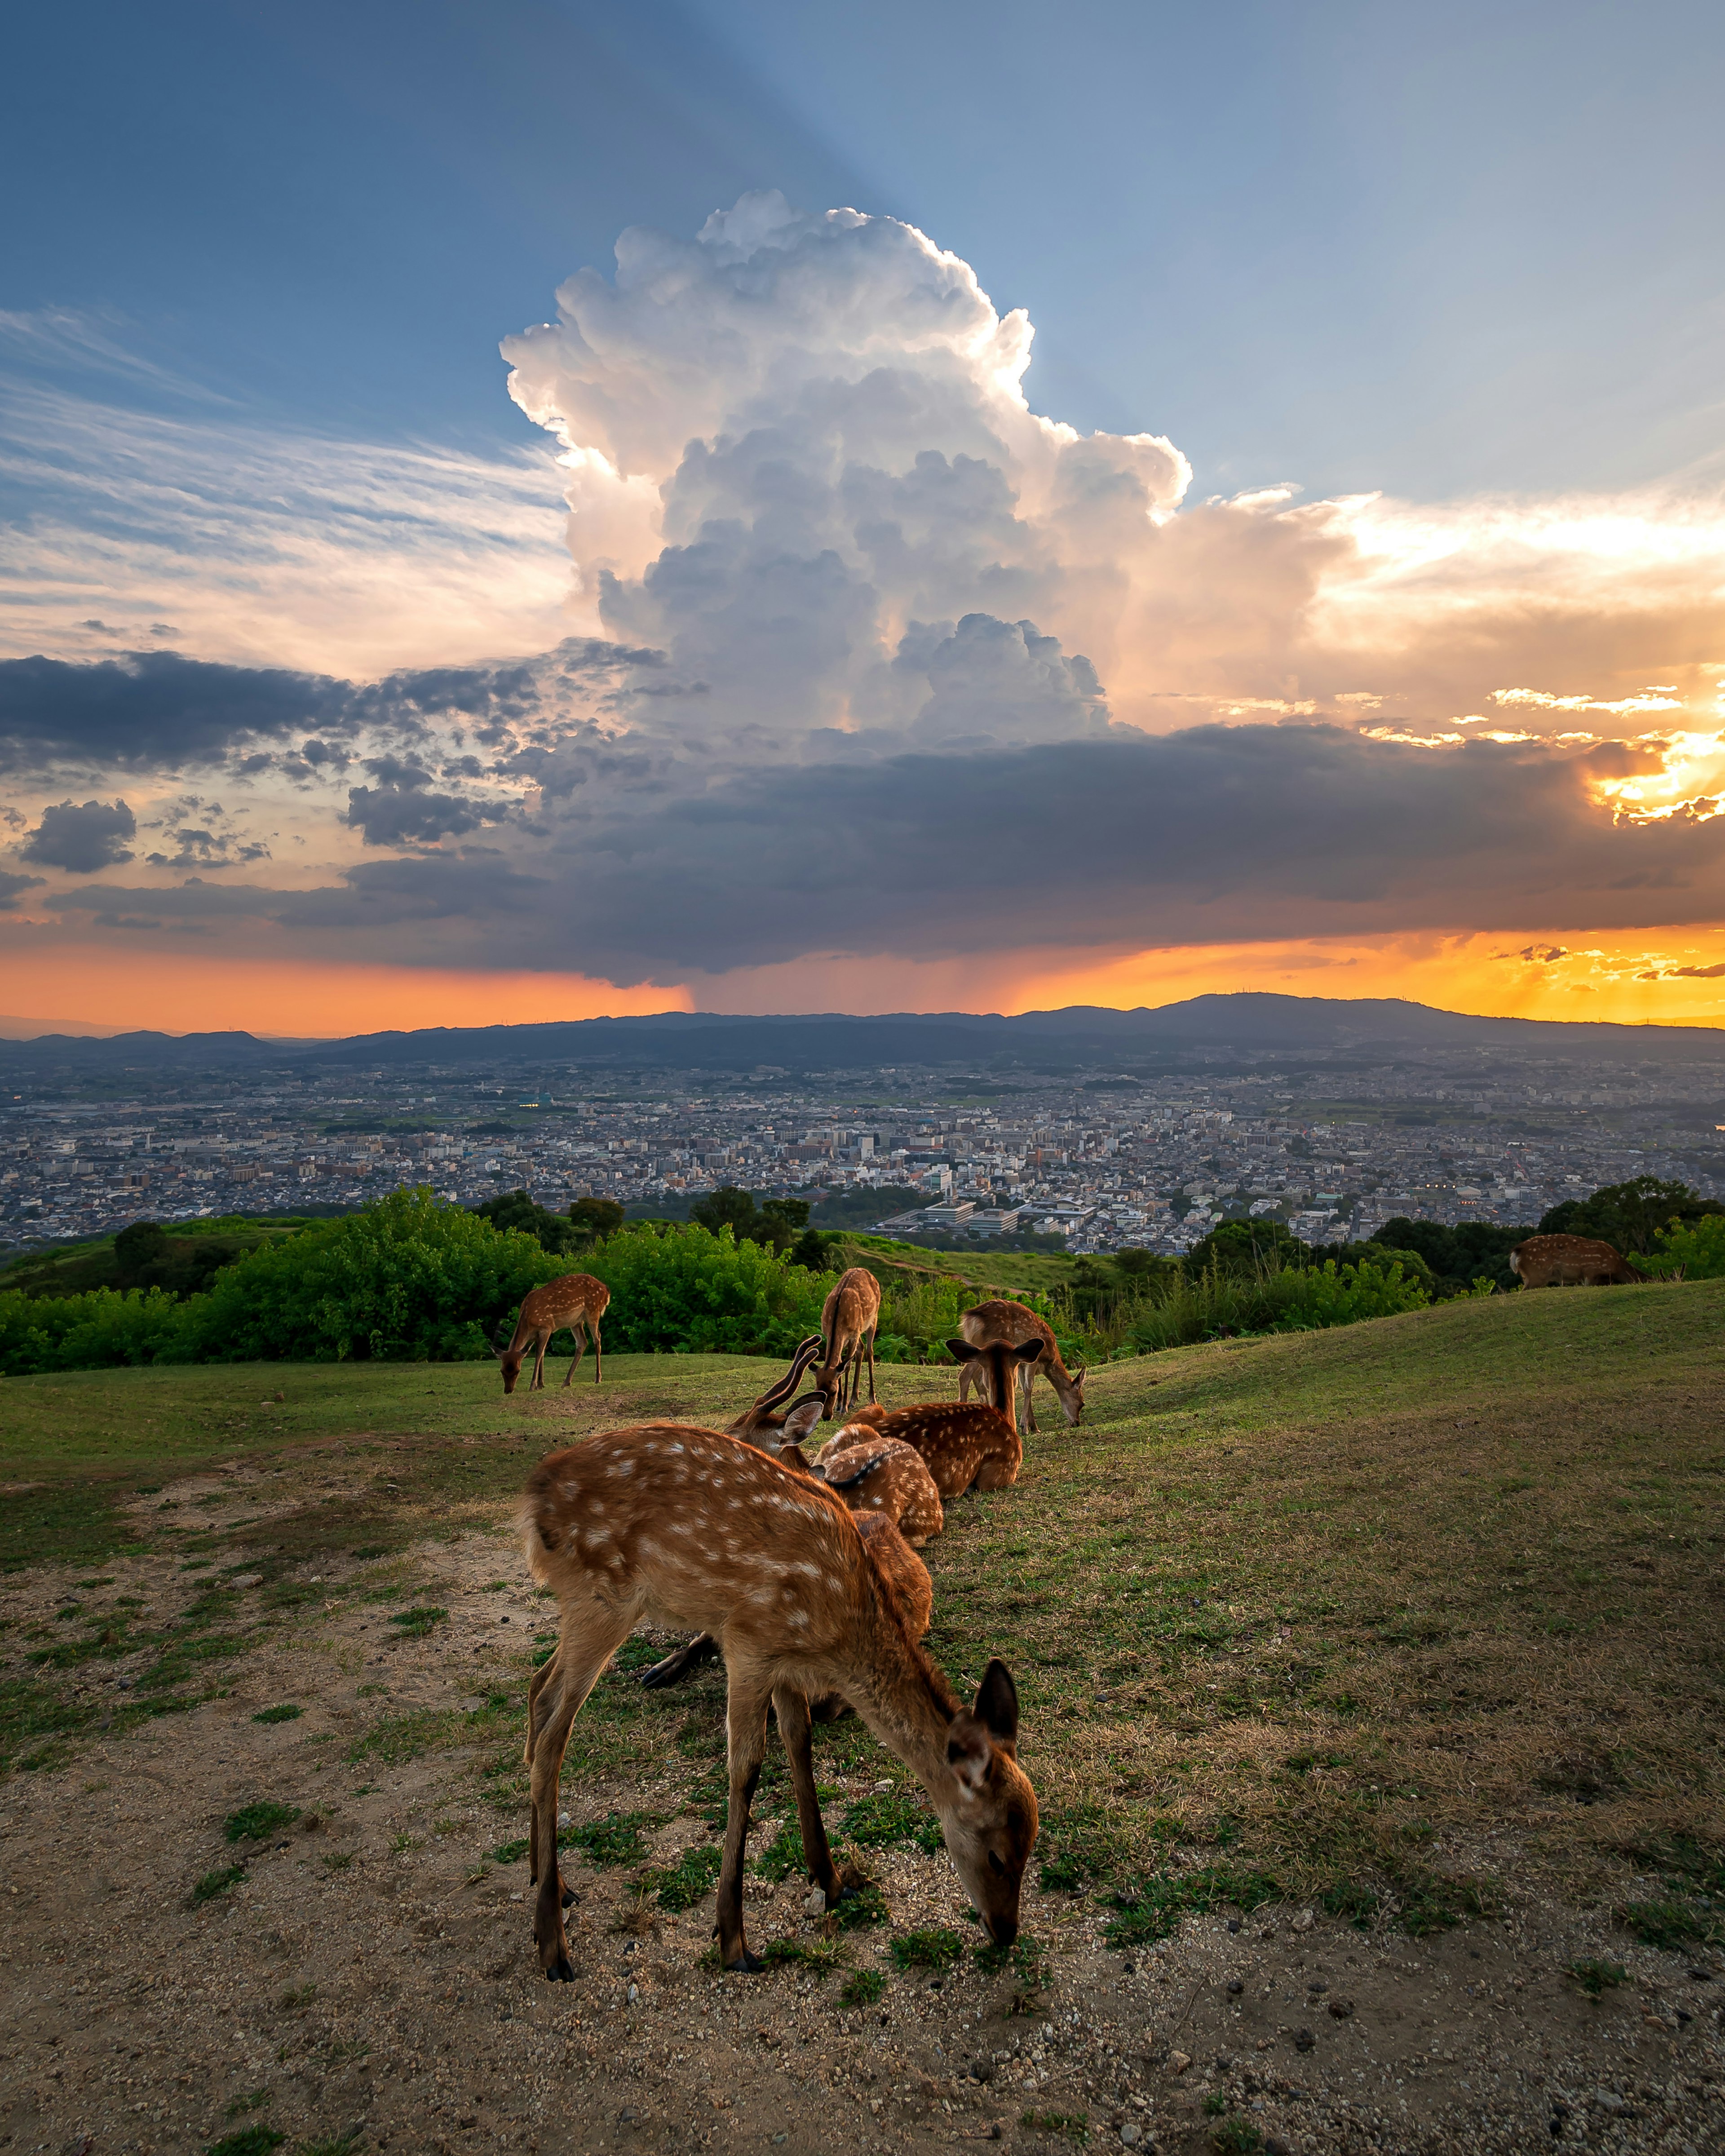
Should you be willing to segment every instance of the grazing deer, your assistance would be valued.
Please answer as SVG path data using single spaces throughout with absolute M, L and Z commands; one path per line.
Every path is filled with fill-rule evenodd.
M 1014 1419 L 1015 1366 L 1040 1353 L 1040 1341 L 1010 1348 L 999 1342 L 980 1350 L 958 1337 L 945 1343 L 960 1362 L 981 1361 L 986 1368 L 985 1388 L 1002 1406 L 937 1401 L 918 1404 L 870 1418 L 860 1439 L 870 1445 L 889 1438 L 909 1445 L 920 1454 L 942 1499 L 951 1499 L 973 1488 L 992 1491 L 1014 1483 L 1022 1464 L 1023 1447 Z
M 982 1348 L 999 1341 L 1015 1348 L 1034 1338 L 1042 1343 L 1037 1358 L 1021 1365 L 1019 1373 L 1028 1430 L 1037 1434 L 1032 1394 L 1035 1376 L 1045 1375 L 1059 1397 L 1068 1425 L 1078 1425 L 1082 1415 L 1086 1367 L 1081 1364 L 1075 1373 L 1066 1371 L 1054 1332 L 1045 1319 L 1020 1302 L 1004 1299 L 984 1301 L 963 1314 L 959 1320 L 959 1332 L 974 1348 Z M 969 1363 L 960 1373 L 960 1402 L 968 1399 L 972 1385 L 981 1386 L 982 1372 L 980 1365 Z
M 533 1289 L 523 1298 L 512 1339 L 506 1348 L 493 1348 L 501 1365 L 506 1394 L 512 1394 L 530 1346 L 535 1354 L 530 1389 L 543 1389 L 543 1368 L 547 1351 L 555 1332 L 567 1327 L 574 1336 L 574 1352 L 563 1383 L 567 1387 L 584 1353 L 583 1326 L 595 1352 L 595 1383 L 601 1382 L 603 1360 L 598 1323 L 608 1305 L 611 1293 L 604 1283 L 589 1274 L 578 1273 L 559 1277 Z
M 880 1289 L 879 1282 L 866 1268 L 858 1266 L 845 1270 L 826 1298 L 822 1315 L 823 1356 L 812 1383 L 829 1396 L 829 1414 L 848 1407 L 860 1389 L 861 1360 L 866 1352 L 870 1404 L 875 1401 L 874 1342 L 880 1316 Z
M 758 1971 L 743 1935 L 742 1884 L 750 1804 L 764 1753 L 769 1705 L 786 1746 L 809 1873 L 832 1908 L 842 1893 L 824 1828 L 813 1770 L 810 1700 L 839 1695 L 925 1786 L 964 1887 L 993 1942 L 1007 1947 L 1017 1938 L 1021 1881 L 1038 1831 L 1035 1794 L 1016 1759 L 1019 1702 L 1009 1671 L 991 1659 L 971 1707 L 962 1707 L 910 1633 L 905 1614 L 846 1507 L 816 1481 L 732 1438 L 704 1428 L 661 1423 L 607 1433 L 547 1457 L 529 1476 L 521 1516 L 532 1576 L 557 1595 L 562 1617 L 558 1650 L 529 1708 L 534 1932 L 542 1970 L 552 1980 L 572 1980 L 557 1852 L 557 1791 L 572 1721 L 616 1650 L 640 1622 L 696 1628 L 720 1640 L 727 1666 L 728 1809 L 716 1924 L 723 1968 Z
M 788 1412 L 784 1404 L 791 1399 L 809 1366 L 823 1350 L 823 1338 L 819 1334 L 806 1337 L 797 1347 L 789 1370 L 727 1426 L 727 1434 L 757 1444 L 769 1450 L 776 1449 L 776 1440 L 785 1428 Z M 825 1402 L 824 1395 L 819 1401 L 824 1412 Z
M 855 1523 L 870 1555 L 899 1599 L 910 1637 L 919 1641 L 926 1635 L 932 1619 L 932 1589 L 927 1569 L 887 1512 L 853 1510 Z M 666 1688 L 680 1682 L 721 1651 L 718 1640 L 705 1633 L 641 1672 L 639 1681 L 647 1688 Z M 811 1702 L 811 1714 L 816 1721 L 833 1720 L 847 1709 L 834 1694 Z M 548 1669 L 548 1663 L 536 1674 L 530 1688 L 530 1706 Z M 801 1456 L 793 1452 L 790 1465 Z
M 834 1490 L 860 1520 L 883 1517 L 890 1522 L 913 1549 L 943 1530 L 944 1516 L 939 1488 L 922 1455 L 912 1445 L 881 1433 L 872 1425 L 851 1424 L 822 1447 L 813 1461 L 813 1471 Z
M 1634 1284 L 1647 1277 L 1634 1268 L 1614 1246 L 1605 1241 L 1565 1234 L 1533 1235 L 1514 1248 L 1509 1255 L 1510 1268 L 1519 1275 L 1523 1289 L 1588 1285 Z

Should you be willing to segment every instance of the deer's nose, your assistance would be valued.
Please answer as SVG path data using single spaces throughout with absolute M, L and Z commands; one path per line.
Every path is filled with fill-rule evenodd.
M 1010 1948 L 1018 1936 L 1019 1926 L 1015 1915 L 989 1919 L 988 1928 L 995 1944 L 1002 1949 Z

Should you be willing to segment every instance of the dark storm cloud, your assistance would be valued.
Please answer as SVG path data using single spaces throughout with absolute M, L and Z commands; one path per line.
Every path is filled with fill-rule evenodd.
M 138 771 L 219 762 L 232 753 L 313 730 L 287 767 L 337 766 L 348 757 L 339 739 L 363 729 L 411 737 L 452 723 L 469 726 L 484 746 L 509 742 L 514 728 L 552 720 L 570 696 L 602 696 L 632 670 L 662 665 L 662 654 L 577 638 L 530 660 L 503 665 L 402 671 L 370 685 L 285 669 L 250 668 L 189 660 L 171 651 L 136 652 L 95 662 L 70 662 L 40 656 L 0 661 L 0 771 L 42 770 L 68 762 Z
M 0 871 L 0 911 L 8 911 L 16 908 L 23 892 L 28 889 L 42 886 L 46 879 L 38 876 Z
M 136 834 L 136 816 L 123 798 L 109 803 L 93 799 L 80 805 L 67 802 L 45 808 L 37 828 L 29 834 L 20 850 L 23 858 L 78 874 L 88 874 L 132 860 L 126 844 Z
M 267 917 L 313 947 L 377 957 L 443 952 L 468 964 L 517 964 L 524 938 L 579 952 L 583 966 L 619 983 L 787 960 L 820 951 L 932 956 L 1107 944 L 1127 947 L 1429 928 L 1475 928 L 1560 911 L 1580 927 L 1645 927 L 1714 916 L 1725 905 L 1725 819 L 1615 824 L 1589 790 L 1622 762 L 1617 750 L 1572 754 L 1533 742 L 1430 749 L 1321 725 L 1206 726 L 1161 737 L 1127 733 L 1009 751 L 899 756 L 875 763 L 767 766 L 694 792 L 588 787 L 569 796 L 555 825 L 510 825 L 490 845 L 366 863 L 322 890 L 226 891 L 192 880 L 168 893 L 93 883 L 63 902 L 73 911 L 142 909 L 167 920 Z M 483 809 L 438 793 L 420 767 L 377 759 L 379 785 L 355 791 L 396 836 L 419 843 Z
M 0 769 L 22 772 L 68 761 L 137 771 L 217 760 L 237 744 L 278 737 L 307 724 L 332 723 L 341 717 L 351 693 L 349 684 L 287 670 L 245 668 L 187 660 L 171 652 L 151 652 L 90 663 L 72 663 L 39 656 L 0 662 Z

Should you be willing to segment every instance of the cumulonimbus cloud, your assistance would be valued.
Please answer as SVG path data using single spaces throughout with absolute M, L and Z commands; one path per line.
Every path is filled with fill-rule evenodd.
M 200 761 L 291 819 L 297 881 L 223 884 L 211 871 L 261 858 L 262 836 L 186 820 L 172 886 L 105 880 L 18 903 L 74 918 L 159 919 L 218 936 L 278 934 L 332 955 L 518 967 L 525 948 L 628 982 L 778 963 L 809 952 L 957 953 L 1462 927 L 1646 927 L 1707 917 L 1725 904 L 1725 764 L 1716 698 L 1725 675 L 1725 513 L 1702 494 L 1651 491 L 1632 501 L 1407 506 L 1372 496 L 1305 505 L 1290 485 L 1195 501 L 1186 459 L 1158 434 L 1081 434 L 1030 408 L 1029 321 L 998 312 L 968 266 L 905 223 L 841 211 L 806 217 L 762 195 L 714 218 L 695 240 L 626 233 L 613 280 L 584 270 L 560 290 L 557 319 L 507 341 L 511 393 L 559 443 L 578 633 L 525 658 L 348 673 L 221 665 L 162 652 L 0 664 L 0 757 L 46 789 L 126 771 L 164 785 Z

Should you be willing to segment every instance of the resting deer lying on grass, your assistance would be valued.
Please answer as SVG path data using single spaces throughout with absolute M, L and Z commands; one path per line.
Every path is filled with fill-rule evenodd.
M 1018 1478 L 1024 1450 L 1014 1419 L 1015 1368 L 1040 1353 L 1040 1340 L 1014 1348 L 999 1342 L 978 1350 L 960 1337 L 945 1343 L 960 1362 L 978 1362 L 984 1367 L 983 1389 L 998 1404 L 984 1405 L 940 1401 L 922 1403 L 868 1418 L 866 1427 L 857 1427 L 861 1417 L 852 1418 L 839 1437 L 853 1430 L 859 1444 L 891 1438 L 910 1446 L 921 1455 L 942 1498 L 949 1499 L 972 1489 L 991 1490 L 1008 1486 Z
M 841 1896 L 814 1789 L 809 1701 L 836 1693 L 923 1783 L 966 1890 L 993 1941 L 1007 1946 L 1017 1937 L 1021 1881 L 1038 1830 L 1035 1794 L 1016 1759 L 1018 1697 L 1009 1671 L 992 1659 L 971 1707 L 962 1707 L 918 1644 L 850 1513 L 819 1482 L 724 1435 L 683 1424 L 651 1424 L 596 1436 L 542 1460 L 528 1479 L 521 1520 L 533 1578 L 557 1594 L 562 1621 L 558 1649 L 529 1705 L 535 1942 L 547 1977 L 572 1981 L 556 1844 L 557 1775 L 574 1717 L 611 1656 L 639 1623 L 696 1628 L 721 1640 L 728 1671 L 729 1802 L 716 1925 L 724 1969 L 758 1970 L 744 1938 L 742 1892 L 750 1802 L 765 1750 L 768 1707 L 774 1708 L 789 1762 L 809 1873 L 834 1907 Z
M 728 1434 L 773 1450 L 784 1430 L 788 1411 L 787 1407 L 809 1367 L 822 1352 L 824 1342 L 819 1334 L 806 1337 L 797 1347 L 789 1370 L 727 1426 Z M 819 1404 L 824 1414 L 826 1397 L 822 1394 Z
M 943 1530 L 944 1520 L 940 1490 L 929 1467 L 916 1448 L 870 1425 L 852 1423 L 819 1450 L 812 1468 L 861 1520 L 871 1517 L 888 1520 L 913 1548 Z
M 1068 1425 L 1076 1425 L 1082 1418 L 1086 1367 L 1081 1364 L 1076 1373 L 1067 1372 L 1055 1334 L 1046 1321 L 1020 1302 L 1004 1299 L 985 1301 L 966 1312 L 959 1320 L 959 1332 L 973 1348 L 983 1348 L 1000 1342 L 1015 1349 L 1034 1339 L 1042 1343 L 1039 1355 L 1022 1363 L 1019 1373 L 1028 1431 L 1037 1433 L 1032 1392 L 1036 1376 L 1045 1375 L 1059 1397 Z M 965 1402 L 973 1386 L 983 1385 L 982 1366 L 970 1362 L 960 1373 L 959 1399 Z
M 609 1301 L 609 1288 L 594 1276 L 578 1273 L 558 1277 L 531 1291 L 523 1298 L 512 1340 L 507 1348 L 494 1349 L 501 1365 L 506 1394 L 512 1394 L 530 1347 L 535 1355 L 529 1390 L 543 1388 L 543 1368 L 547 1351 L 555 1333 L 567 1326 L 574 1336 L 574 1352 L 563 1383 L 568 1386 L 584 1353 L 583 1325 L 595 1350 L 595 1384 L 601 1381 L 602 1353 L 598 1325 Z

